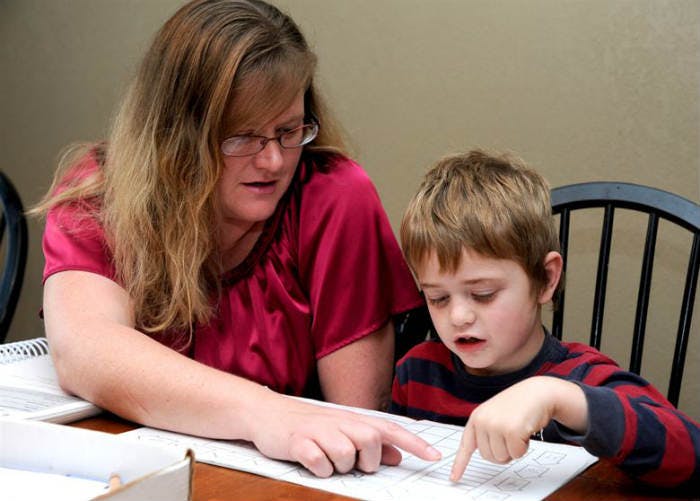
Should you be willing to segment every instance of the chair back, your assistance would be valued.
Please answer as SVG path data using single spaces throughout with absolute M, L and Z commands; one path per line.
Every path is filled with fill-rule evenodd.
M 559 215 L 559 234 L 565 273 L 569 246 L 571 212 L 581 209 L 602 208 L 602 228 L 598 255 L 589 345 L 600 349 L 614 220 L 617 208 L 648 214 L 633 329 L 629 370 L 639 375 L 641 368 L 659 222 L 665 220 L 687 230 L 693 236 L 688 255 L 688 263 L 676 334 L 673 358 L 667 397 L 676 406 L 678 402 L 685 362 L 700 264 L 700 205 L 677 195 L 651 187 L 619 182 L 591 182 L 564 186 L 553 189 L 551 193 L 553 213 Z M 558 296 L 552 320 L 552 334 L 558 338 L 562 337 L 565 306 L 565 291 Z
M 21 202 L 16 190 L 6 175 L 0 170 L 0 243 L 2 247 L 2 267 L 0 271 L 0 344 L 5 341 L 16 307 L 23 281 L 26 262 L 28 245 L 26 220 Z
M 394 362 L 396 362 L 400 359 L 414 346 L 430 339 L 439 339 L 433 325 L 428 311 L 427 306 L 423 305 L 414 309 L 399 315 L 394 316 L 395 351 Z

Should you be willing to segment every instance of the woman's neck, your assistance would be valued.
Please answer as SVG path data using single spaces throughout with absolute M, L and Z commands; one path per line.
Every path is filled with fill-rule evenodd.
M 243 225 L 239 223 L 229 222 L 224 221 L 220 226 L 219 239 L 223 269 L 230 270 L 242 263 L 251 252 L 260 236 L 264 227 L 264 222 L 260 222 Z

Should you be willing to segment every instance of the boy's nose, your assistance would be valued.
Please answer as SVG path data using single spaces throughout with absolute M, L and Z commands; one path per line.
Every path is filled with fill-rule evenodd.
M 475 321 L 476 317 L 474 310 L 466 303 L 460 303 L 454 304 L 454 305 L 450 312 L 450 316 L 452 324 L 456 327 L 460 327 L 471 324 Z

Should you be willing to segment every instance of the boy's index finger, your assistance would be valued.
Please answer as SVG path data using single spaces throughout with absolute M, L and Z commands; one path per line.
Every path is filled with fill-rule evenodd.
M 476 449 L 476 439 L 473 431 L 467 426 L 464 431 L 460 445 L 455 455 L 455 459 L 451 471 L 450 480 L 457 483 L 462 477 L 471 458 Z
M 395 422 L 389 421 L 384 421 L 384 426 L 381 427 L 383 438 L 383 442 L 396 446 L 407 452 L 412 454 L 421 459 L 429 461 L 436 461 L 442 458 L 441 453 L 425 440 L 418 436 L 410 432 Z

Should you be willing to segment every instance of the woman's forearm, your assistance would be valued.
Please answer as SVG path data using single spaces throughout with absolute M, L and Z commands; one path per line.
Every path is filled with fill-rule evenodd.
M 45 290 L 44 314 L 47 334 L 61 384 L 65 389 L 127 419 L 146 425 L 217 438 L 248 438 L 249 432 L 246 427 L 252 401 L 260 405 L 271 392 L 257 384 L 203 365 L 175 352 L 129 326 L 128 300 L 114 283 L 100 276 L 71 276 L 71 272 L 48 278 Z M 90 301 L 90 296 L 101 300 Z
M 45 283 L 44 310 L 47 333 L 60 380 L 65 389 L 125 418 L 146 425 L 205 437 L 250 440 L 263 454 L 279 459 L 298 461 L 316 475 L 327 476 L 336 471 L 345 472 L 355 466 L 365 471 L 375 471 L 380 463 L 395 464 L 401 459 L 395 445 L 426 460 L 439 458 L 439 454 L 424 441 L 393 423 L 372 417 L 313 405 L 280 395 L 256 383 L 206 366 L 177 353 L 135 330 L 132 325 L 128 298 L 123 290 L 106 278 L 83 272 L 63 272 L 50 277 Z

